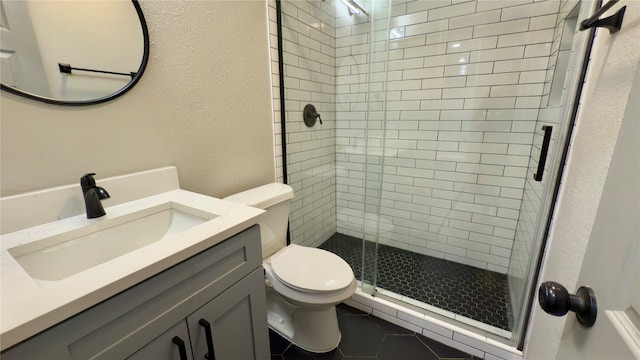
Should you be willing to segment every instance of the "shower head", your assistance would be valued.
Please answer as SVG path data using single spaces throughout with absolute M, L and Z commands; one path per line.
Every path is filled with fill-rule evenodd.
M 369 15 L 367 11 L 360 5 L 353 0 L 342 0 L 343 3 L 347 6 L 349 10 L 349 14 L 351 15 L 363 13 L 368 16 Z

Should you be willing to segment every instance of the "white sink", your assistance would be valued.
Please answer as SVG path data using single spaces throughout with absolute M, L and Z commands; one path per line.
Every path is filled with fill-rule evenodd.
M 78 273 L 179 233 L 217 217 L 217 215 L 184 205 L 172 202 L 167 202 L 153 207 L 112 218 L 102 219 L 87 226 L 7 249 L 9 253 L 32 278 L 48 281 L 61 280 Z

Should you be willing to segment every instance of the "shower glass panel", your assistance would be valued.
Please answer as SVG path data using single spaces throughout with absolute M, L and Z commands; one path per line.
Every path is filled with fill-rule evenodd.
M 381 194 L 384 177 L 385 145 L 385 136 L 388 72 L 389 23 L 391 12 L 390 1 L 362 2 L 367 14 L 337 13 L 336 20 L 337 29 L 350 29 L 349 34 L 345 31 L 336 35 L 336 69 L 338 74 L 347 74 L 351 76 L 337 78 L 336 95 L 337 153 L 337 170 L 336 177 L 338 196 L 352 201 L 338 204 L 338 232 L 355 236 L 361 247 L 361 287 L 366 292 L 373 293 L 377 288 L 376 284 L 378 277 L 377 266 L 379 233 L 392 226 L 391 222 L 381 213 Z M 342 213 L 355 211 L 357 216 L 342 217 Z
M 492 0 L 281 0 L 282 22 L 288 181 L 295 191 L 290 224 L 291 241 L 298 244 L 319 247 L 335 252 L 350 263 L 363 291 L 456 323 L 474 327 L 484 334 L 514 345 L 521 337 L 544 237 L 559 166 L 568 133 L 572 104 L 588 38 L 587 34 L 576 32 L 576 15 L 582 2 L 585 15 L 592 11 L 595 1 L 547 0 L 496 1 Z M 553 129 L 542 181 L 535 181 L 545 127 Z M 302 109 L 309 103 L 315 105 L 324 122 L 308 127 L 302 122 Z

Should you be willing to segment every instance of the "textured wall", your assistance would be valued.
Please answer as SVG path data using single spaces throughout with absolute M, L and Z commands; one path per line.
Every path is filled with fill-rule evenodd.
M 141 80 L 130 92 L 112 102 L 86 107 L 66 107 L 43 104 L 1 92 L 1 188 L 2 196 L 53 186 L 77 182 L 82 174 L 92 171 L 103 177 L 168 165 L 177 165 L 182 188 L 216 196 L 222 196 L 275 180 L 269 50 L 267 30 L 266 1 L 142 1 L 141 5 L 150 31 L 151 55 L 147 69 Z

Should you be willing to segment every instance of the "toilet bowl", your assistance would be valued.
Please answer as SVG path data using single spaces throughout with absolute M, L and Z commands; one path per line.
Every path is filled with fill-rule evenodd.
M 286 234 L 290 200 L 294 196 L 290 186 L 278 183 L 272 183 L 229 196 L 225 200 L 263 209 L 268 213 L 260 223 L 265 275 L 265 283 L 267 287 L 267 316 L 269 327 L 299 347 L 308 351 L 320 353 L 330 351 L 337 347 L 341 338 L 334 306 L 349 298 L 355 292 L 356 282 L 352 269 L 345 261 L 333 253 L 320 249 L 296 245 L 286 245 Z

